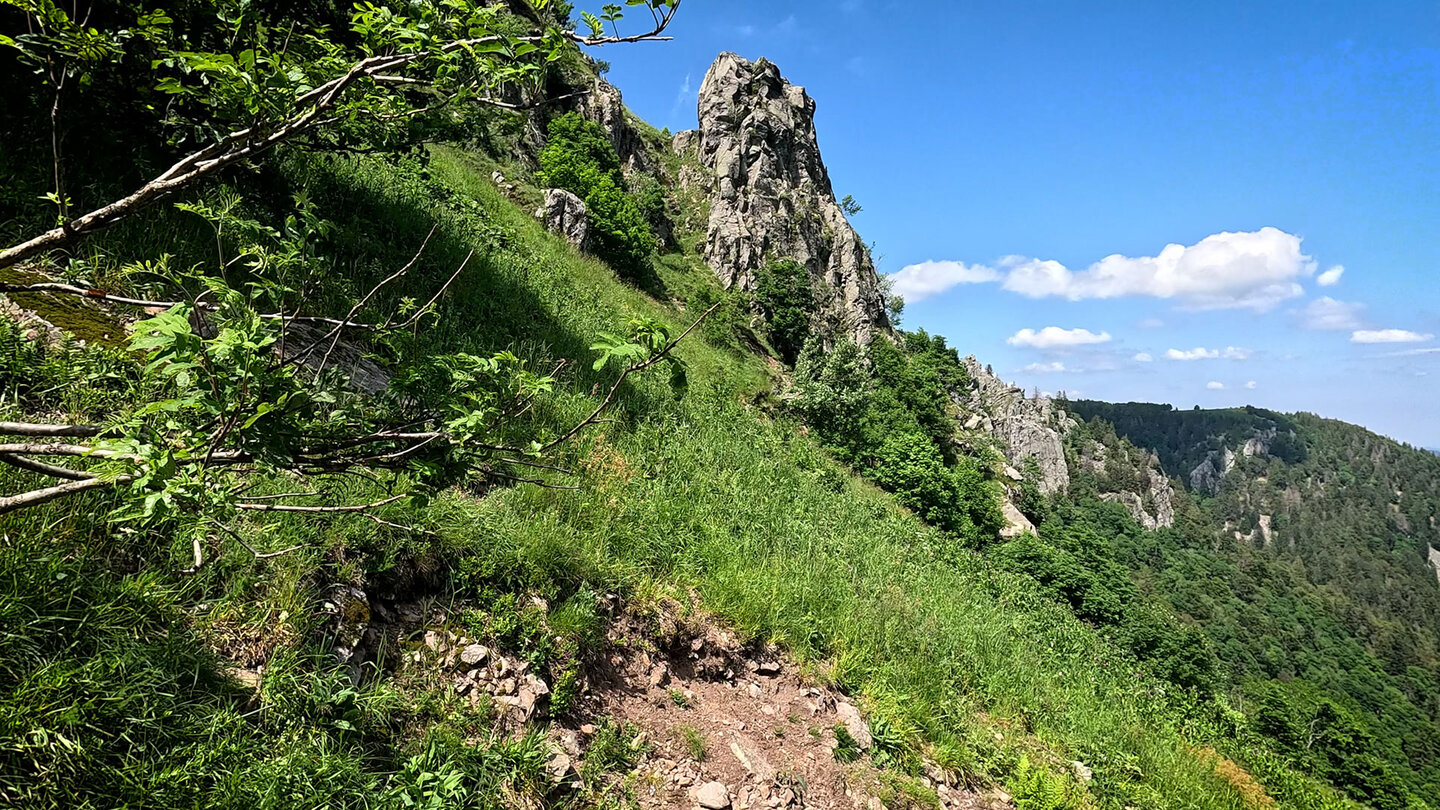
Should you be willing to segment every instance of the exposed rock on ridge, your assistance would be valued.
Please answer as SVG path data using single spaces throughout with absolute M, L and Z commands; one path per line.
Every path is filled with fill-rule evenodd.
M 970 390 L 957 397 L 957 404 L 970 415 L 961 422 L 964 430 L 981 431 L 993 437 L 1017 477 L 1032 459 L 1040 472 L 1036 484 L 1046 495 L 1069 489 L 1073 473 L 1066 452 L 1066 438 L 1080 424 L 1054 400 L 1045 396 L 1027 397 L 1023 389 L 1005 382 L 972 356 L 963 361 L 972 381 Z M 1125 485 L 1123 489 L 1098 493 L 1102 499 L 1124 505 L 1139 524 L 1151 530 L 1175 525 L 1175 491 L 1154 453 L 1129 449 L 1130 459 L 1110 458 L 1104 446 L 1092 441 L 1090 447 L 1082 448 L 1076 462 L 1090 472 L 1105 478 L 1111 463 L 1124 463 L 1137 469 L 1140 477 L 1135 486 Z M 1034 527 L 1008 501 L 1005 505 L 1007 525 L 1001 536 L 1015 536 Z
M 635 171 L 654 172 L 654 160 L 624 104 L 621 92 L 604 79 L 596 78 L 594 84 L 575 103 L 573 109 L 584 117 L 598 124 L 608 132 L 613 146 L 627 175 Z
M 562 236 L 578 249 L 583 250 L 587 248 L 589 241 L 589 229 L 588 214 L 585 203 L 573 193 L 560 189 L 547 189 L 544 203 L 535 213 L 536 217 L 542 220 L 550 231 Z
M 682 179 L 688 184 L 699 183 L 712 202 L 703 255 L 728 288 L 752 289 L 756 271 L 769 260 L 791 258 L 808 268 L 823 307 L 822 317 L 834 331 L 865 345 L 876 334 L 892 331 L 880 285 L 870 253 L 839 207 L 819 150 L 814 122 L 815 104 L 803 88 L 786 82 L 775 65 L 763 59 L 752 63 L 732 53 L 722 53 L 709 70 L 698 93 L 699 130 L 678 134 L 674 146 L 683 155 L 693 156 L 706 171 Z
M 1041 477 L 1037 483 L 1043 493 L 1052 494 L 1067 489 L 1070 478 L 1064 451 L 1063 432 L 1070 418 L 1047 397 L 1028 398 L 1023 390 L 1000 379 L 971 356 L 964 359 L 964 364 L 972 380 L 972 388 L 959 404 L 974 415 L 964 426 L 970 430 L 981 429 L 995 437 L 1008 461 L 1018 469 L 1024 469 L 1026 460 L 1033 458 L 1038 465 Z

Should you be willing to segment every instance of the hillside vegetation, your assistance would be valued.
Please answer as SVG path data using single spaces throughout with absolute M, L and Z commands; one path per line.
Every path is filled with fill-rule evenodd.
M 1435 580 L 1421 580 L 1440 481 L 1407 450 L 1334 422 L 1264 414 L 1147 437 L 1117 410 L 1074 431 L 1130 457 L 1152 446 L 1169 472 L 1251 430 L 1273 440 L 1210 495 L 1183 496 L 1177 527 L 1150 533 L 1080 475 L 1067 495 L 1042 495 L 1029 468 L 1011 478 L 999 450 L 959 430 L 956 403 L 974 382 L 954 348 L 935 335 L 899 332 L 861 347 L 829 333 L 804 278 L 777 256 L 754 293 L 724 289 L 695 248 L 704 206 L 677 181 L 684 159 L 652 152 L 641 170 L 590 117 L 540 101 L 596 78 L 582 47 L 602 40 L 619 20 L 573 39 L 536 32 L 588 24 L 566 4 L 374 4 L 350 13 L 324 1 L 276 8 L 215 0 L 200 4 L 114 5 L 82 23 L 47 1 L 6 8 L 0 150 L 0 243 L 20 246 L 64 220 L 44 249 L 8 251 L 0 278 L 11 302 L 0 321 L 0 415 L 7 431 L 0 517 L 0 805 L 20 807 L 645 807 L 647 741 L 585 707 L 612 653 L 658 640 L 675 621 L 723 625 L 751 651 L 782 654 L 814 681 L 854 697 L 875 739 L 860 763 L 886 775 L 890 807 L 940 807 L 930 768 L 954 770 L 969 787 L 1003 787 L 1016 808 L 1424 808 L 1436 785 Z M 437 91 L 370 79 L 312 128 L 214 170 L 115 220 L 83 218 L 248 121 L 264 134 L 332 70 L 395 53 L 415 56 L 413 78 Z M 396 644 L 365 633 L 412 609 L 527 665 L 549 692 L 518 725 L 501 701 L 467 699 L 424 657 L 426 618 Z M 588 253 L 550 233 L 531 215 L 549 185 L 567 188 L 596 210 Z M 1336 494 L 1268 511 L 1281 544 L 1238 539 L 1294 482 Z M 558 734 L 591 727 L 574 774 L 551 774 Z M 815 730 L 846 763 L 862 756 L 842 727 Z M 1001 539 L 1007 498 L 1039 529 Z M 460 38 L 482 41 L 434 65 L 424 61 Z M 649 3 L 661 32 L 674 4 Z M 1280 458 L 1283 430 L 1305 452 Z M 664 139 L 633 120 L 651 150 Z

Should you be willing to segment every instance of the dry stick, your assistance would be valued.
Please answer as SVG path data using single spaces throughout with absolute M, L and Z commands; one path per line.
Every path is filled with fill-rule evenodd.
M 89 491 L 130 482 L 134 478 L 127 476 L 111 480 L 93 478 L 28 492 L 19 495 L 0 497 L 0 514 L 40 505 L 54 500 Z
M 316 497 L 322 494 L 319 492 L 299 492 L 295 493 L 289 493 L 268 495 L 250 496 L 239 496 L 239 499 L 245 501 L 258 501 L 305 497 Z
M 61 425 L 30 423 L 6 422 L 0 422 L 0 435 L 13 435 L 43 437 L 95 437 L 101 433 L 101 428 L 97 426 L 85 425 Z
M 509 40 L 500 36 L 485 37 L 452 41 L 437 49 L 399 55 L 375 56 L 354 63 L 349 70 L 292 101 L 290 117 L 267 126 L 259 125 L 233 131 L 214 144 L 182 158 L 163 173 L 127 196 L 72 220 L 61 226 L 0 252 L 0 270 L 70 243 L 92 232 L 105 228 L 167 197 L 192 183 L 256 156 L 276 145 L 326 122 L 322 115 L 339 101 L 344 92 L 363 79 L 394 76 L 400 70 L 432 56 Z M 572 32 L 564 32 L 567 39 L 585 46 L 668 40 L 660 35 L 669 24 L 679 6 L 678 1 L 654 30 L 649 33 L 627 37 L 583 37 Z M 546 36 L 530 36 L 513 40 L 523 44 L 542 44 Z
M 82 481 L 97 478 L 93 474 L 43 462 L 14 454 L 0 454 L 0 462 L 20 469 L 50 477 L 76 481 Z

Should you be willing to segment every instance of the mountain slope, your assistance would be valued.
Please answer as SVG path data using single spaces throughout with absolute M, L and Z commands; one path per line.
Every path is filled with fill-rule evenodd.
M 677 335 L 705 310 L 714 313 L 675 349 L 683 369 L 628 378 L 605 421 L 518 480 L 482 477 L 408 502 L 388 502 L 424 470 L 345 482 L 357 500 L 387 503 L 377 515 L 245 511 L 216 526 L 184 514 L 156 529 L 116 522 L 119 494 L 100 492 L 0 516 L 0 799 L 18 806 L 413 807 L 622 807 L 649 796 L 664 755 L 689 755 L 683 773 L 740 778 L 726 750 L 693 745 L 680 710 L 664 742 L 638 734 L 636 695 L 688 710 L 637 657 L 659 652 L 703 681 L 702 699 L 746 687 L 743 666 L 794 666 L 818 694 L 855 701 L 864 716 L 775 724 L 848 768 L 851 802 L 902 807 L 958 806 L 938 785 L 1005 789 L 993 798 L 1020 809 L 1354 807 L 1305 768 L 1365 797 L 1395 798 L 1383 768 L 1337 774 L 1276 747 L 1285 713 L 1229 704 L 1213 691 L 1216 652 L 1142 568 L 1166 542 L 1195 565 L 1225 566 L 1206 542 L 1180 542 L 1206 515 L 1174 492 L 1153 454 L 1074 419 L 1065 403 L 1027 398 L 933 335 L 897 332 L 859 347 L 849 321 L 818 315 L 793 369 L 775 349 L 775 319 L 709 264 L 698 237 L 708 200 L 680 175 L 708 168 L 698 158 L 670 152 L 573 53 L 548 69 L 547 84 L 600 88 L 577 112 L 608 139 L 568 120 L 559 127 L 585 146 L 545 161 L 558 108 L 524 119 L 477 113 L 443 146 L 382 156 L 297 145 L 192 191 L 187 207 L 233 205 L 247 225 L 229 239 L 272 239 L 311 215 L 327 224 L 302 266 L 313 314 L 345 318 L 365 291 L 414 258 L 413 272 L 379 293 L 366 314 L 396 312 L 447 284 L 435 317 L 394 344 L 355 348 L 395 381 L 433 357 L 511 352 L 529 368 L 561 370 L 514 418 L 543 441 L 603 406 L 613 371 L 591 364 L 610 335 L 653 321 Z M 22 327 L 0 333 L 0 375 L 7 418 L 104 420 L 143 392 L 136 356 Z M 148 284 L 159 254 L 219 277 L 213 251 L 227 239 L 188 212 L 163 207 L 87 243 L 87 259 L 119 293 Z M 641 268 L 606 264 L 545 230 L 531 215 L 562 160 L 587 172 L 589 225 L 644 220 L 654 243 Z M 0 219 L 7 244 L 41 215 L 25 207 L 49 181 L 9 138 L 0 147 L 15 182 Z M 304 491 L 305 481 L 281 472 L 244 483 L 257 499 Z M 164 153 L 165 143 L 95 128 L 113 154 Z M 41 131 L 49 108 L 38 92 L 1 125 Z M 804 780 L 776 772 L 764 787 L 791 806 L 804 805 Z M 138 313 L 86 302 L 85 314 L 123 334 Z M 786 293 L 834 294 L 818 262 Z M 0 471 L 7 493 L 38 485 L 36 474 L 7 466 Z M 1002 500 L 1033 529 L 997 537 Z M 878 280 L 862 261 L 853 280 L 860 291 Z M 60 272 L 58 257 L 25 272 Z
M 1173 608 L 1196 621 L 1215 642 L 1239 692 L 1261 710 L 1261 723 L 1312 770 L 1346 781 L 1341 762 L 1375 755 L 1394 765 L 1416 791 L 1431 792 L 1440 786 L 1440 705 L 1435 698 L 1440 645 L 1440 594 L 1430 557 L 1437 541 L 1436 515 L 1440 505 L 1440 463 L 1430 455 L 1350 425 L 1305 414 L 1289 416 L 1260 410 L 1180 411 L 1164 406 L 1078 402 L 1069 405 L 1077 414 L 1110 421 L 1120 435 L 1154 451 L 1194 491 L 1193 519 L 1171 538 L 1134 550 L 1133 569 Z M 1314 742 L 1290 728 L 1337 709 L 1354 730 L 1355 748 L 1318 755 Z

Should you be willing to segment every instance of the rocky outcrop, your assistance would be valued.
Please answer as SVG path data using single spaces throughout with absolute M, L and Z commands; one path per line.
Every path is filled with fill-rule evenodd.
M 775 65 L 763 59 L 753 63 L 731 53 L 723 53 L 710 68 L 698 93 L 699 130 L 678 135 L 674 145 L 684 156 L 693 157 L 704 170 L 684 174 L 682 183 L 701 186 L 711 204 L 703 255 L 728 288 L 752 289 L 757 271 L 769 260 L 791 258 L 808 268 L 822 307 L 822 327 L 866 345 L 875 334 L 891 332 L 882 290 L 869 252 L 837 203 L 818 145 L 814 119 L 816 105 L 803 88 L 786 82 Z
M 635 171 L 653 172 L 655 168 L 655 158 L 647 147 L 633 118 L 626 108 L 620 91 L 604 79 L 596 78 L 593 85 L 584 93 L 577 97 L 572 109 L 605 129 L 610 135 L 611 141 L 627 175 Z
M 535 214 L 545 225 L 548 230 L 562 236 L 578 249 L 584 250 L 588 246 L 589 234 L 588 214 L 585 203 L 576 195 L 562 189 L 550 189 L 545 192 L 545 201 Z
M 958 404 L 972 415 L 963 424 L 968 430 L 982 430 L 997 439 L 1008 462 L 1017 469 L 1025 469 L 1027 459 L 1034 459 L 1040 471 L 1039 488 L 1048 495 L 1068 488 L 1070 478 L 1064 452 L 1063 433 L 1071 419 L 1048 397 L 1028 398 L 1023 389 L 1005 383 L 971 356 L 963 361 L 972 381 L 970 390 Z
M 1192 490 L 1213 496 L 1219 492 L 1220 486 L 1224 479 L 1236 466 L 1236 453 L 1226 446 L 1223 450 L 1211 451 L 1203 462 L 1190 472 L 1189 480 Z
M 1429 551 L 1428 559 L 1432 567 L 1435 569 L 1437 580 L 1440 580 L 1440 551 L 1430 546 Z
M 1035 526 L 1019 509 L 1010 498 L 1003 498 L 1001 504 L 1002 514 L 1006 524 L 1000 531 L 1000 536 L 1005 539 L 1010 539 L 1018 537 L 1028 532 L 1032 534 L 1036 532 Z

